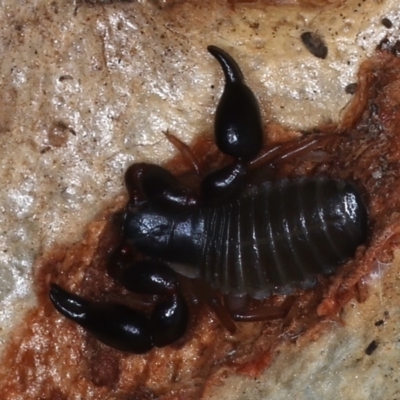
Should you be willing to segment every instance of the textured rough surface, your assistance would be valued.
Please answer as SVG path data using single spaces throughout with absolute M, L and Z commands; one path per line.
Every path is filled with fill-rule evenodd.
M 400 335 L 398 325 L 400 316 L 398 307 L 394 302 L 400 289 L 399 278 L 400 271 L 399 259 L 389 268 L 382 264 L 373 280 L 369 282 L 371 295 L 366 302 L 361 305 L 355 302 L 350 304 L 343 316 L 345 324 L 333 324 L 330 330 L 313 343 L 308 343 L 305 349 L 300 346 L 282 346 L 279 354 L 268 370 L 258 379 L 229 377 L 220 388 L 213 388 L 214 392 L 209 398 L 213 400 L 248 399 L 272 399 L 286 400 L 294 397 L 299 400 L 336 399 L 350 399 L 359 400 L 384 398 L 393 400 L 399 397 L 400 391 L 397 372 L 399 365 L 398 355 Z M 231 388 L 227 393 L 225 387 Z
M 241 64 L 249 85 L 253 87 L 261 102 L 265 120 L 279 122 L 297 129 L 305 129 L 339 120 L 341 111 L 351 97 L 348 87 L 355 82 L 360 61 L 371 55 L 376 45 L 387 35 L 397 38 L 399 22 L 398 1 L 364 2 L 360 1 L 338 2 L 324 9 L 313 8 L 305 9 L 269 7 L 262 1 L 247 3 L 204 2 L 204 6 L 171 2 L 126 2 L 18 1 L 1 2 L 0 11 L 0 46 L 2 57 L 0 68 L 0 168 L 2 179 L 0 198 L 2 235 L 0 239 L 0 327 L 3 344 L 27 309 L 35 305 L 31 268 L 37 256 L 55 244 L 79 241 L 85 225 L 122 190 L 122 173 L 132 160 L 162 161 L 174 152 L 161 132 L 168 130 L 188 142 L 197 134 L 211 130 L 214 108 L 222 87 L 222 78 L 218 67 L 205 50 L 207 44 L 215 44 L 228 50 Z M 273 390 L 281 387 L 280 397 L 289 396 L 302 385 L 317 393 L 321 369 L 329 375 L 332 359 L 338 360 L 337 383 L 322 385 L 319 396 L 337 398 L 339 384 L 341 398 L 350 398 L 344 388 L 355 382 L 340 369 L 340 340 L 347 344 L 352 331 L 340 328 L 325 336 L 319 347 L 318 341 L 308 357 L 318 359 L 328 342 L 327 361 L 292 381 L 295 372 L 285 369 L 288 364 L 299 366 L 294 370 L 303 371 L 305 361 L 291 349 L 277 359 L 277 367 L 269 370 L 261 393 L 279 398 Z M 385 374 L 398 365 L 387 363 L 387 355 L 396 342 L 396 311 L 391 312 L 389 321 L 378 308 L 371 312 L 385 323 L 374 328 L 377 335 L 371 338 L 367 329 L 353 340 L 364 349 L 375 339 L 380 344 L 370 357 L 364 356 L 361 371 L 354 369 L 360 380 L 380 388 L 384 385 L 370 378 L 378 367 L 387 366 L 379 375 L 383 382 Z M 299 36 L 305 31 L 318 32 L 324 39 L 329 51 L 325 59 L 315 58 L 302 43 Z M 386 303 L 397 291 L 395 278 L 387 283 L 378 284 L 369 301 Z M 360 325 L 371 317 L 357 307 L 346 311 Z M 238 384 L 237 399 L 247 389 L 249 399 L 255 396 L 245 382 Z M 359 365 L 358 358 L 341 355 L 349 367 Z M 360 398 L 369 398 L 369 389 L 357 392 Z M 380 339 L 380 335 L 389 331 L 394 335 L 389 339 Z M 385 398 L 396 398 L 394 386 Z M 61 394 L 49 393 L 48 398 L 63 398 Z M 382 17 L 388 18 L 392 24 L 382 23 Z M 373 361 L 381 353 L 383 361 Z

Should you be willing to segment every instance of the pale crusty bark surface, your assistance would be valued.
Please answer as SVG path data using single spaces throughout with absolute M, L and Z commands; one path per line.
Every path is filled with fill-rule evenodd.
M 222 77 L 218 66 L 205 51 L 207 44 L 216 44 L 228 50 L 240 63 L 249 83 L 260 99 L 266 121 L 275 121 L 297 129 L 305 129 L 339 120 L 342 110 L 351 97 L 344 89 L 355 80 L 360 61 L 372 54 L 375 47 L 386 35 L 397 36 L 399 23 L 397 1 L 336 3 L 325 9 L 267 7 L 265 2 L 240 3 L 210 2 L 202 7 L 193 3 L 153 2 L 132 3 L 36 2 L 2 2 L 0 10 L 0 45 L 2 50 L 0 132 L 2 187 L 1 192 L 1 218 L 3 233 L 0 240 L 1 310 L 0 326 L 4 343 L 27 310 L 35 304 L 31 267 L 38 255 L 49 250 L 55 244 L 79 241 L 87 223 L 122 190 L 123 171 L 131 161 L 150 160 L 158 163 L 170 156 L 173 150 L 165 141 L 162 131 L 168 129 L 188 143 L 199 133 L 211 131 L 213 111 L 222 86 Z M 382 360 L 372 363 L 382 381 L 395 364 L 386 362 L 389 351 L 394 345 L 396 314 L 394 310 L 383 324 L 373 328 L 377 336 L 390 331 L 394 336 L 376 340 L 387 345 L 378 348 L 359 371 L 356 358 L 346 357 L 340 352 L 341 338 L 347 345 L 351 330 L 336 328 L 313 347 L 317 355 L 329 342 L 331 351 L 318 367 L 290 348 L 278 357 L 276 368 L 272 367 L 263 382 L 252 389 L 248 381 L 237 380 L 236 398 L 254 397 L 253 389 L 261 396 L 285 398 L 300 390 L 306 398 L 317 397 L 320 389 L 326 398 L 338 398 L 338 388 L 328 380 L 331 373 L 338 377 L 341 398 L 347 398 L 345 388 L 355 384 L 349 372 L 330 368 L 332 358 L 341 362 L 340 353 L 361 381 L 382 388 L 367 370 L 373 355 L 382 354 Z M 298 38 L 305 31 L 319 32 L 328 46 L 328 57 L 324 60 L 313 57 Z M 368 346 L 370 338 L 367 321 L 372 318 L 357 305 L 354 312 L 361 319 L 348 318 L 366 327 L 351 343 Z M 370 299 L 393 305 L 396 292 L 395 279 L 393 285 L 379 284 Z M 318 383 L 322 380 L 320 370 L 327 372 L 325 383 L 318 390 Z M 381 22 L 384 16 L 394 24 L 389 28 Z M 359 391 L 359 398 L 368 398 L 369 390 Z M 390 398 L 397 390 L 394 384 L 385 398 Z M 286 369 L 282 377 L 283 366 L 291 364 L 294 369 Z M 303 363 L 310 365 L 311 370 L 305 370 Z

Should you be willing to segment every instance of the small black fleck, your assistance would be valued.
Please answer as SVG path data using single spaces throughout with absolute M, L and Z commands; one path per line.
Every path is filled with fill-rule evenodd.
M 393 24 L 391 20 L 385 17 L 381 20 L 381 22 L 385 27 L 389 29 L 393 27 Z
M 368 346 L 365 350 L 365 354 L 369 356 L 376 350 L 378 346 L 378 342 L 375 340 L 373 340 Z
M 73 80 L 73 77 L 70 75 L 63 75 L 59 77 L 59 81 L 62 82 L 68 80 Z
M 324 59 L 326 58 L 328 53 L 328 49 L 324 41 L 324 40 L 319 34 L 311 32 L 305 32 L 301 34 L 301 39 L 303 43 L 309 52 L 318 58 Z
M 348 84 L 345 88 L 345 92 L 348 94 L 351 94 L 352 95 L 356 93 L 357 89 L 357 83 L 350 83 L 352 84 Z
M 384 325 L 384 320 L 380 319 L 382 320 L 379 320 L 375 322 L 375 326 L 378 326 L 376 327 Z
M 40 150 L 40 154 L 44 154 L 48 152 L 50 149 L 51 151 L 51 147 L 49 146 L 48 146 L 44 147 L 44 148 Z

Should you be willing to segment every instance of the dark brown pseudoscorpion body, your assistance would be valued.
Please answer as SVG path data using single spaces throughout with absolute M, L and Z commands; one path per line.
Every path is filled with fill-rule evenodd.
M 283 180 L 250 188 L 235 200 L 217 207 L 204 207 L 177 215 L 153 209 L 152 205 L 146 205 L 128 218 L 127 234 L 135 239 L 136 248 L 150 256 L 159 257 L 168 262 L 190 265 L 192 269 L 185 269 L 190 276 L 202 278 L 224 295 L 248 295 L 262 300 L 274 293 L 289 293 L 293 287 L 309 288 L 315 284 L 317 274 L 327 275 L 333 273 L 337 267 L 354 255 L 355 248 L 365 241 L 366 235 L 367 213 L 360 195 L 354 186 L 343 181 L 324 178 L 302 178 L 294 180 Z
M 198 280 L 190 284 L 193 291 L 192 298 L 202 299 L 212 306 L 223 323 L 232 332 L 236 329 L 231 319 L 266 318 L 268 313 L 246 314 L 247 298 L 266 299 L 274 293 L 288 294 L 296 287 L 304 289 L 314 286 L 318 275 L 333 274 L 339 266 L 354 255 L 356 248 L 366 240 L 368 220 L 367 210 L 357 189 L 352 183 L 323 177 L 276 181 L 248 187 L 246 178 L 251 174 L 249 164 L 259 153 L 262 147 L 263 131 L 260 109 L 256 98 L 245 82 L 240 68 L 231 56 L 215 46 L 209 46 L 208 50 L 219 61 L 225 76 L 225 88 L 216 111 L 215 122 L 215 136 L 218 149 L 233 158 L 233 162 L 204 177 L 198 195 L 186 187 L 167 170 L 156 165 L 139 163 L 130 166 L 124 175 L 130 199 L 126 209 L 121 243 L 110 259 L 109 273 L 129 290 L 143 295 L 157 296 L 153 307 L 147 314 L 115 303 L 90 301 L 66 291 L 56 284 L 51 285 L 50 297 L 57 310 L 83 327 L 105 344 L 120 350 L 141 353 L 173 343 L 184 335 L 189 321 L 188 308 L 181 286 L 184 280 L 180 275 Z M 135 255 L 138 250 L 146 259 L 137 262 Z

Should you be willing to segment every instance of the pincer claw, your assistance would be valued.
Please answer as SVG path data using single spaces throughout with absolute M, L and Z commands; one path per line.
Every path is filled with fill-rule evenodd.
M 50 291 L 50 299 L 57 310 L 66 317 L 72 320 L 105 344 L 119 350 L 127 352 L 139 354 L 147 352 L 153 347 L 152 338 L 149 320 L 141 313 L 120 304 L 112 303 L 93 302 L 85 299 L 77 295 L 69 293 L 56 284 L 52 284 Z

